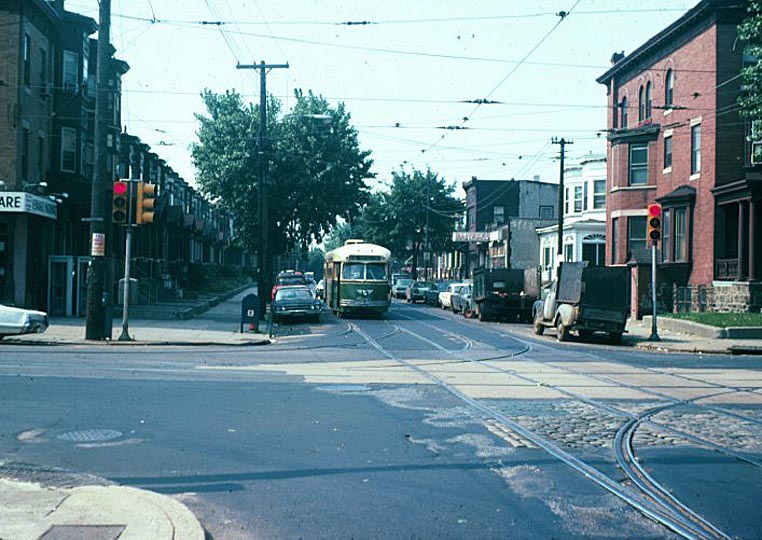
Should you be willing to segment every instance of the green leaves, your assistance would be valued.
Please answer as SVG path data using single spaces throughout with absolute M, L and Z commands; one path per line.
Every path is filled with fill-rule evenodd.
M 738 28 L 739 38 L 745 43 L 744 52 L 745 66 L 743 70 L 743 84 L 747 89 L 739 98 L 742 116 L 753 120 L 762 121 L 762 0 L 748 0 L 748 16 Z
M 267 144 L 263 153 L 267 160 L 268 210 L 271 251 L 275 254 L 306 249 L 313 240 L 320 242 L 339 217 L 350 219 L 358 214 L 367 197 L 366 179 L 372 177 L 370 152 L 359 149 L 357 134 L 342 103 L 333 108 L 323 97 L 296 90 L 296 102 L 291 113 L 281 117 L 281 103 L 270 96 L 267 111 Z M 199 186 L 204 193 L 231 211 L 244 244 L 251 249 L 256 249 L 258 225 L 259 106 L 244 104 L 241 96 L 234 91 L 217 94 L 206 90 L 202 95 L 208 115 L 197 115 L 199 142 L 192 145 L 192 156 Z

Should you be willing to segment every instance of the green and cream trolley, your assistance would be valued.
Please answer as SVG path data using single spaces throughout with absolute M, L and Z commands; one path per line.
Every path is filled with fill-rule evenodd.
M 389 250 L 381 246 L 350 238 L 343 246 L 325 254 L 324 272 L 325 288 L 325 303 L 336 314 L 340 316 L 348 314 L 368 314 L 381 316 L 389 309 L 391 302 L 390 266 L 391 254 Z

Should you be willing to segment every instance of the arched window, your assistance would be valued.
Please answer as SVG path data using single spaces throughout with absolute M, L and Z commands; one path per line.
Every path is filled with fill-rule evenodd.
M 645 119 L 650 119 L 652 116 L 652 85 L 650 81 L 646 84 L 645 97 Z
M 671 108 L 673 104 L 674 77 L 673 70 L 669 69 L 666 74 L 665 79 L 665 105 L 667 108 Z
M 620 109 L 620 127 L 624 129 L 628 128 L 628 101 L 626 96 L 622 98 Z
M 644 89 L 642 85 L 639 89 L 638 104 L 638 121 L 641 122 L 645 119 L 645 115 Z

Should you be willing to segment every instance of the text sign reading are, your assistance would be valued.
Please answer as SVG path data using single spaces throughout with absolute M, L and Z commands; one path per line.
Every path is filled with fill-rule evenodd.
M 52 219 L 57 219 L 57 206 L 56 202 L 47 198 L 24 192 L 0 192 L 0 213 L 28 213 Z

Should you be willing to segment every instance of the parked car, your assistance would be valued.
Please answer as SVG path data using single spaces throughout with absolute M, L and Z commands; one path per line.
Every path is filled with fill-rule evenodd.
M 436 288 L 431 290 L 425 291 L 424 295 L 426 304 L 435 306 L 439 305 L 439 295 L 447 289 L 449 282 L 436 282 Z
M 307 286 L 308 284 L 307 280 L 302 272 L 291 270 L 287 270 L 278 273 L 276 280 L 271 292 L 271 299 L 275 299 L 275 294 L 278 289 L 282 287 L 299 285 L 300 286 Z
M 406 292 L 407 287 L 414 281 L 409 278 L 398 278 L 394 283 L 392 287 L 392 293 L 395 298 L 405 298 Z
M 0 339 L 6 336 L 45 332 L 48 327 L 48 316 L 44 312 L 0 305 Z
M 438 297 L 439 305 L 444 309 L 452 309 L 451 299 L 453 295 L 459 293 L 462 288 L 467 284 L 463 282 L 457 282 L 455 283 L 450 283 L 447 287 L 445 291 L 439 293 Z
M 297 285 L 280 287 L 276 292 L 271 306 L 272 312 L 273 322 L 278 322 L 286 319 L 303 318 L 309 319 L 315 322 L 319 322 L 322 306 L 322 302 L 315 297 L 307 286 L 298 286 Z
M 470 316 L 471 308 L 472 287 L 470 284 L 466 284 L 461 288 L 459 292 L 452 295 L 451 300 L 452 311 L 456 313 L 461 313 L 466 316 Z
M 315 293 L 316 297 L 322 300 L 324 299 L 325 295 L 325 281 L 326 280 L 322 279 L 316 284 Z
M 405 293 L 406 301 L 410 303 L 425 302 L 425 291 L 436 290 L 436 285 L 434 282 L 426 281 L 415 281 L 408 286 Z

